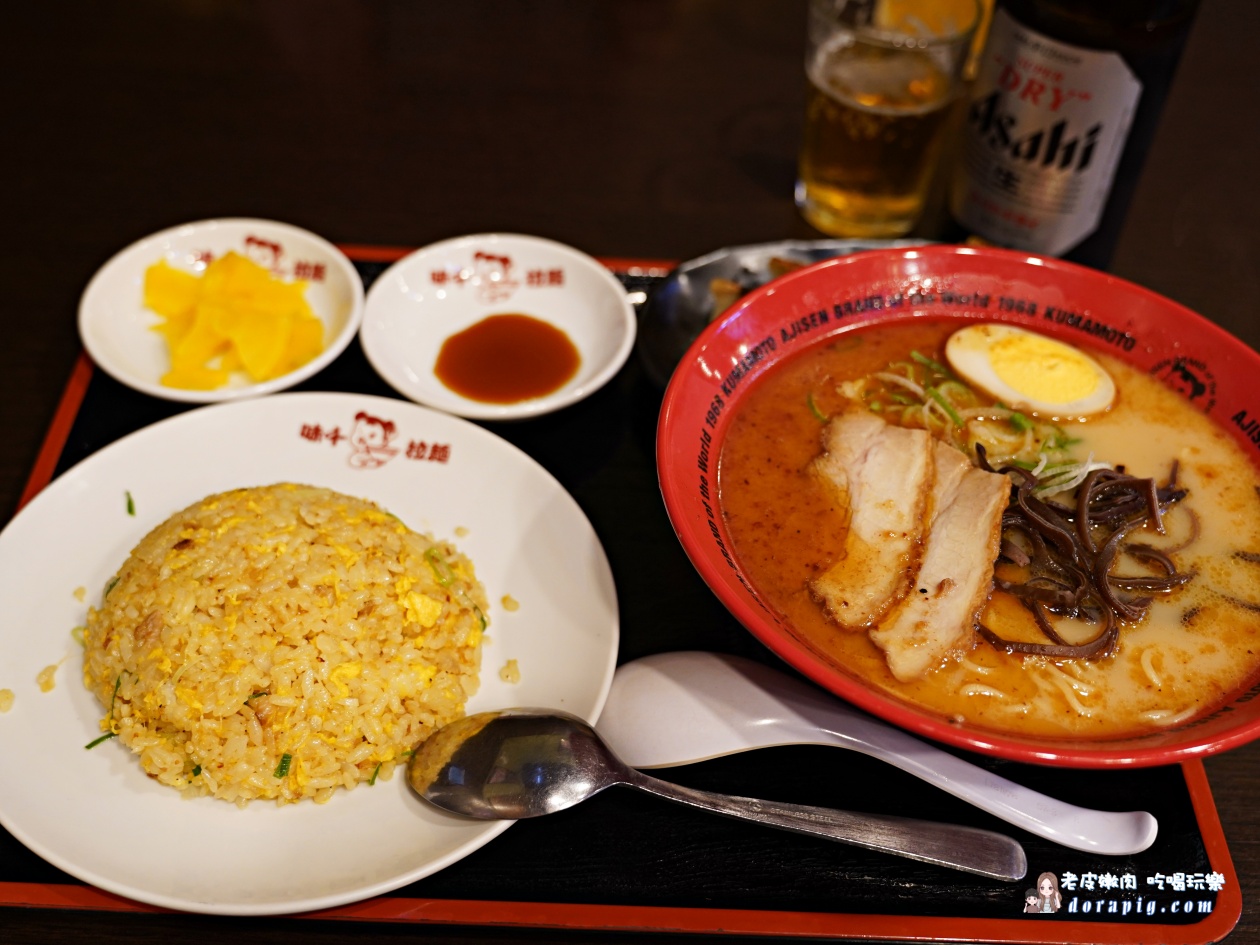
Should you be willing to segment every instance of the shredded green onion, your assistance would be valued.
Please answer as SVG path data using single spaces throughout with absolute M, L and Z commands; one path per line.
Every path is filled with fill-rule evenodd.
M 125 492 L 126 502 L 126 510 L 128 515 L 133 516 L 135 515 L 135 505 L 133 497 L 129 490 Z
M 965 425 L 963 419 L 957 411 L 941 393 L 936 387 L 926 387 L 925 391 L 947 414 L 955 427 L 961 428 Z
M 846 398 L 864 403 L 870 411 L 899 426 L 925 429 L 971 455 L 978 444 L 983 444 L 994 467 L 1009 465 L 1029 470 L 1043 478 L 1037 494 L 1044 496 L 1046 487 L 1059 491 L 1074 487 L 1083 472 L 1069 457 L 1082 440 L 1069 436 L 1064 428 L 997 402 L 973 389 L 946 365 L 919 351 L 912 351 L 908 358 L 889 362 L 886 367 L 861 379 L 841 383 L 836 390 Z M 1041 474 L 1050 462 L 1065 462 L 1071 469 L 1048 480 Z
M 117 585 L 119 582 L 120 578 L 114 575 L 107 583 L 103 592 L 103 597 L 107 596 Z
M 439 584 L 443 587 L 449 587 L 454 579 L 454 575 L 448 563 L 442 557 L 436 547 L 430 547 L 425 552 L 425 557 L 431 568 Z
M 1033 423 L 1027 416 L 1017 411 L 1013 411 L 1008 418 L 1011 425 L 1014 429 L 1020 432 L 1025 432 L 1033 428 Z
M 102 735 L 85 745 L 85 750 L 89 750 L 104 742 L 117 736 L 117 733 L 111 731 Z
M 367 782 L 369 786 L 374 786 L 383 763 L 378 763 L 376 766 Z
M 821 422 L 827 422 L 829 419 L 818 407 L 812 392 L 807 395 L 807 402 L 809 409 L 813 416 Z
M 286 752 L 282 755 L 279 763 L 272 775 L 278 779 L 282 779 L 288 775 L 292 759 L 291 754 Z
M 436 547 L 430 547 L 425 552 L 425 558 L 440 586 L 448 589 L 455 581 L 455 574 L 447 562 L 438 551 Z M 475 612 L 480 623 L 480 627 L 484 631 L 488 625 L 488 620 L 479 607 L 475 604 L 460 590 L 456 588 L 455 596 L 462 604 Z
M 911 358 L 915 361 L 933 371 L 947 378 L 952 378 L 953 374 L 948 368 L 931 358 L 924 355 L 917 351 L 911 351 Z
M 960 381 L 945 379 L 935 385 L 939 391 L 953 402 L 974 402 L 976 393 Z

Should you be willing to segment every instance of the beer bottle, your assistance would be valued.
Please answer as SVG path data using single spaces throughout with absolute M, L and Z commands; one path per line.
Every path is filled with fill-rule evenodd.
M 961 125 L 947 204 L 955 229 L 950 236 L 1062 257 L 1102 269 L 1108 265 L 1197 6 L 1196 0 L 997 0 L 987 41 Z

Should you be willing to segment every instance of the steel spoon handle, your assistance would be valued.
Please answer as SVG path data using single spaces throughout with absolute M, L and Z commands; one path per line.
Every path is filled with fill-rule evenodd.
M 625 763 L 636 768 L 672 766 L 761 747 L 795 744 L 832 745 L 876 757 L 1020 828 L 1070 848 L 1105 855 L 1131 855 L 1151 847 L 1158 833 L 1158 820 L 1145 811 L 1098 811 L 1061 801 L 1010 780 L 881 721 L 855 711 L 830 694 L 768 666 L 741 657 L 697 651 L 682 651 L 645 656 L 618 669 L 598 728 Z
M 1027 875 L 1027 861 L 1023 848 L 1016 840 L 998 833 L 967 826 L 793 804 L 714 793 L 680 786 L 627 769 L 623 784 L 696 808 L 727 816 L 951 868 L 1013 883 Z

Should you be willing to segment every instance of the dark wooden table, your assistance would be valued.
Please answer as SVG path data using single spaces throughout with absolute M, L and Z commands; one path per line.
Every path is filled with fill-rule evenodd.
M 816 235 L 798 218 L 791 197 L 802 100 L 803 4 L 797 0 L 663 0 L 409 3 L 402 0 L 134 0 L 124 4 L 61 2 L 13 6 L 0 33 L 0 66 L 4 79 L 0 264 L 4 339 L 0 344 L 0 517 L 11 515 L 79 350 L 75 321 L 78 298 L 92 272 L 121 247 L 167 225 L 216 216 L 257 216 L 289 221 L 341 243 L 416 246 L 457 234 L 497 230 L 542 234 L 602 256 L 684 259 L 726 245 Z M 1257 347 L 1260 341 L 1255 295 L 1260 255 L 1260 129 L 1255 102 L 1260 90 L 1253 40 L 1260 28 L 1260 8 L 1246 0 L 1205 0 L 1111 269 L 1195 309 Z M 299 933 L 283 922 L 8 909 L 0 912 L 0 942 L 283 941 Z M 1260 775 L 1260 745 L 1209 760 L 1208 772 L 1243 889 L 1244 913 L 1230 941 L 1260 941 L 1260 828 L 1254 794 Z M 429 941 L 579 941 L 590 934 L 305 923 L 299 932 L 310 943 L 422 936 Z

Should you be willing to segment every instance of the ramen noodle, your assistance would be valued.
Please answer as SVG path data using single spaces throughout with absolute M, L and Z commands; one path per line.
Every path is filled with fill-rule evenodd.
M 1085 651 L 1099 635 L 1098 624 L 1087 620 L 1055 619 L 1064 647 L 1048 645 L 1019 599 L 999 588 L 989 596 L 961 643 L 919 677 L 898 680 L 870 634 L 843 628 L 829 617 L 810 585 L 836 563 L 844 547 L 849 512 L 814 469 L 826 420 L 854 403 L 857 382 L 916 356 L 943 362 L 944 343 L 958 322 L 918 320 L 911 324 L 878 326 L 839 336 L 831 343 L 809 349 L 758 378 L 742 398 L 726 434 L 719 465 L 719 502 L 737 562 L 762 601 L 778 613 L 801 641 L 838 670 L 941 716 L 992 730 L 1043 736 L 1122 737 L 1181 723 L 1218 705 L 1257 673 L 1260 617 L 1260 485 L 1254 466 L 1232 438 L 1174 390 L 1112 357 L 1097 356 L 1116 386 L 1115 403 L 1104 413 L 1052 427 L 1059 448 L 1080 468 L 1123 467 L 1125 472 L 1166 484 L 1174 476 L 1180 500 L 1167 507 L 1162 535 L 1149 526 L 1125 536 L 1134 546 L 1112 569 L 1157 585 L 1168 570 L 1140 559 L 1143 547 L 1164 548 L 1176 574 L 1169 587 L 1143 594 L 1151 600 L 1141 618 L 1120 618 L 1114 640 L 1097 644 L 1087 658 L 1065 658 L 1057 653 Z M 1003 424 L 1014 456 L 1036 426 L 1036 417 Z M 899 401 L 887 397 L 880 416 L 898 423 Z M 1030 652 L 1011 652 L 995 641 L 1016 641 Z M 996 575 L 1001 579 L 1011 566 L 1000 558 Z

